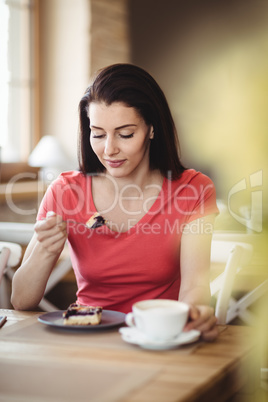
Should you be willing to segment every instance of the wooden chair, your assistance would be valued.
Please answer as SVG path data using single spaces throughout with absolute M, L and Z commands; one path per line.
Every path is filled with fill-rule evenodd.
M 254 326 L 258 325 L 258 320 L 248 308 L 260 298 L 268 294 L 268 281 L 267 279 L 253 289 L 246 293 L 238 300 L 233 297 L 232 292 L 236 274 L 246 266 L 250 264 L 253 252 L 253 247 L 251 244 L 242 242 L 219 240 L 213 239 L 211 251 L 211 263 L 225 263 L 224 271 L 217 277 L 211 281 L 210 287 L 212 296 L 216 297 L 216 301 L 215 314 L 218 319 L 218 324 L 227 324 L 237 317 L 241 319 L 244 324 Z M 267 391 L 268 367 L 260 367 L 260 379 L 261 387 Z
M 8 277 L 12 276 L 13 274 L 12 268 L 18 265 L 21 259 L 22 253 L 22 247 L 18 244 L 10 242 L 4 242 L 0 241 L 0 308 L 11 308 L 10 301 L 10 293 L 9 288 Z
M 39 305 L 40 309 L 47 312 L 58 310 L 58 307 L 53 304 L 45 297 L 51 289 L 57 285 L 66 274 L 70 270 L 72 269 L 72 265 L 67 248 L 66 246 L 59 262 L 52 272 L 49 279 L 46 287 L 44 296 L 41 301 Z M 31 239 L 34 232 L 34 224 L 23 223 L 9 222 L 0 222 L 0 241 L 4 239 L 10 241 L 18 242 L 20 244 L 26 247 Z M 11 268 L 7 272 L 8 280 L 12 280 L 14 272 Z M 6 298 L 6 304 L 7 302 L 7 296 Z M 7 290 L 5 293 L 7 294 Z
M 250 314 L 245 306 L 239 300 L 235 300 L 232 294 L 235 279 L 237 272 L 250 262 L 253 252 L 253 248 L 251 244 L 239 242 L 233 242 L 212 239 L 211 256 L 211 262 L 224 264 L 224 269 L 222 273 L 210 282 L 211 294 L 216 300 L 215 314 L 218 319 L 219 324 L 223 324 L 231 322 L 236 317 L 247 320 Z
M 250 310 L 250 306 L 263 296 L 268 292 L 268 280 L 265 280 L 250 291 L 246 291 L 244 295 L 238 299 L 233 298 L 233 286 L 237 273 L 242 270 L 245 266 L 250 265 L 251 260 L 253 253 L 253 248 L 252 244 L 244 242 L 220 240 L 213 238 L 211 252 L 211 262 L 224 264 L 224 270 L 221 274 L 211 281 L 210 287 L 211 289 L 211 295 L 216 299 L 215 314 L 217 316 L 219 324 L 229 323 L 236 318 L 239 318 L 244 323 L 248 325 L 256 325 L 257 321 L 255 316 Z

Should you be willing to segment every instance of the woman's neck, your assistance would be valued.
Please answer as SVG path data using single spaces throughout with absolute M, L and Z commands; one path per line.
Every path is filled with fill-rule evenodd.
M 104 216 L 107 221 L 107 226 L 111 229 L 117 232 L 124 232 L 141 220 L 155 202 L 162 188 L 164 179 L 159 171 L 150 171 L 150 173 L 143 177 L 128 177 L 116 178 L 107 174 L 102 174 L 93 178 L 92 185 L 92 196 L 96 210 Z
M 140 171 L 136 174 L 134 173 L 129 176 L 119 177 L 115 177 L 104 173 L 103 178 L 109 186 L 109 184 L 114 188 L 115 188 L 120 192 L 125 189 L 128 189 L 128 192 L 131 193 L 131 187 L 136 194 L 137 190 L 144 192 L 148 186 L 153 185 L 158 185 L 162 186 L 163 181 L 163 177 L 158 170 L 149 170 L 145 173 Z

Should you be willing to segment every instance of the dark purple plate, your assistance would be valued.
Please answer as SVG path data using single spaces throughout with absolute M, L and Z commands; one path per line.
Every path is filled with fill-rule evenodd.
M 43 314 L 38 317 L 38 321 L 44 324 L 57 328 L 69 330 L 73 330 L 90 331 L 101 330 L 111 328 L 119 325 L 124 324 L 126 314 L 120 312 L 109 310 L 102 310 L 102 319 L 100 325 L 76 325 L 68 326 L 63 324 L 63 319 L 62 315 L 65 310 L 59 310 L 54 312 L 50 312 Z

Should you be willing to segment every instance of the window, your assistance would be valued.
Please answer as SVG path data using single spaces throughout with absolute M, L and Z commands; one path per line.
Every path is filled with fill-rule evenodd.
M 1 29 L 0 40 L 1 55 L 0 64 L 0 134 L 1 160 L 4 162 L 15 162 L 27 160 L 32 145 L 34 128 L 35 123 L 34 118 L 35 114 L 34 110 L 35 104 L 34 99 L 36 80 L 36 75 L 34 59 L 34 43 L 35 37 L 34 32 L 35 28 L 34 24 L 36 0 L 0 0 L 0 25 Z

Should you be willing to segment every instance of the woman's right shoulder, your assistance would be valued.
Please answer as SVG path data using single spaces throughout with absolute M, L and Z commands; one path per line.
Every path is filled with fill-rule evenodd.
M 52 184 L 56 185 L 60 184 L 64 185 L 68 184 L 71 185 L 75 184 L 80 186 L 87 182 L 89 179 L 90 181 L 90 176 L 88 176 L 84 175 L 81 171 L 75 170 L 71 170 L 73 171 L 67 171 L 63 172 L 54 180 Z

